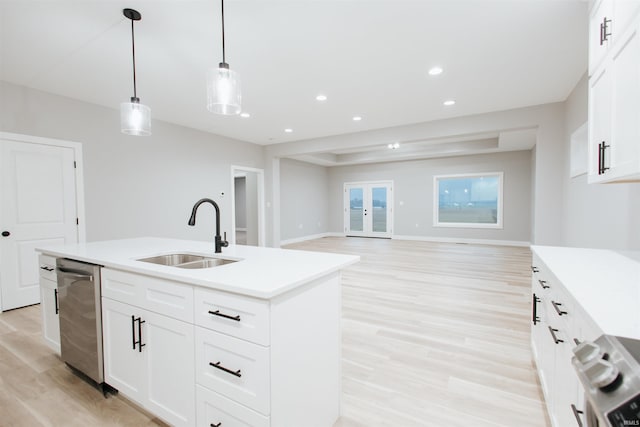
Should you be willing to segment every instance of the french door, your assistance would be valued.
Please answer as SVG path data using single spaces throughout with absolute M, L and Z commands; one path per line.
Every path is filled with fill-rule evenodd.
M 347 236 L 372 237 L 390 238 L 392 234 L 393 216 L 393 199 L 392 194 L 393 186 L 391 181 L 344 183 L 344 231 Z

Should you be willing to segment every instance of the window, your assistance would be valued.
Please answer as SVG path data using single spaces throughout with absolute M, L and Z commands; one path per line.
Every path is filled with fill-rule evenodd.
M 453 175 L 444 175 L 434 176 L 434 226 L 444 227 L 495 228 L 502 228 L 502 198 L 503 176 L 502 172 L 494 173 Z

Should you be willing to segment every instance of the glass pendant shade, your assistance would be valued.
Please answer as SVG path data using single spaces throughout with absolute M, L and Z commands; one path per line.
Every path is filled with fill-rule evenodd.
M 139 103 L 138 99 L 132 97 L 131 102 L 125 102 L 120 104 L 121 128 L 122 132 L 129 135 L 140 136 L 146 136 L 151 135 L 151 119 L 150 108 L 145 105 Z
M 241 113 L 241 84 L 239 74 L 229 68 L 226 63 L 220 63 L 219 68 L 210 69 L 207 78 L 207 106 L 208 110 L 214 113 L 226 115 L 236 115 Z

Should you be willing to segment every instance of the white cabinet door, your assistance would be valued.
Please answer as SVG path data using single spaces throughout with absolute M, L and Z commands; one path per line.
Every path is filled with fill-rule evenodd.
M 589 80 L 589 99 L 588 103 L 589 127 L 589 175 L 588 179 L 589 183 L 601 182 L 606 179 L 606 171 L 603 166 L 603 161 L 602 157 L 603 145 L 610 150 L 611 140 L 611 70 L 607 67 L 603 65 Z
M 191 426 L 195 424 L 194 326 L 193 325 L 107 298 L 102 298 L 105 381 L 132 400 L 174 426 Z
M 194 339 L 194 326 L 156 313 L 145 311 L 142 315 L 142 335 L 143 351 L 146 355 L 147 384 L 146 388 L 148 392 L 146 403 L 147 409 L 174 426 L 195 426 L 195 404 Z
M 141 352 L 136 342 L 138 335 L 137 324 L 135 320 L 141 316 L 143 310 L 106 298 L 102 298 L 102 308 L 104 363 L 105 382 L 117 389 L 129 398 L 143 405 L 147 394 L 145 377 L 146 379 L 145 352 Z
M 621 39 L 612 52 L 611 59 L 612 78 L 611 145 L 610 161 L 609 165 L 611 177 L 616 179 L 635 178 L 640 178 L 640 32 L 640 23 L 636 25 L 623 35 Z
M 41 278 L 40 279 L 40 293 L 43 337 L 48 346 L 54 350 L 58 354 L 60 354 L 60 335 L 58 309 L 57 294 L 57 283 L 51 280 Z

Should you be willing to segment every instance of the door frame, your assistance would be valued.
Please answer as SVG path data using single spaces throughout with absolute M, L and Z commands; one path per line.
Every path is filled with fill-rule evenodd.
M 343 227 L 345 236 L 364 237 L 391 238 L 393 237 L 394 222 L 394 203 L 393 192 L 394 184 L 393 180 L 375 180 L 371 181 L 343 182 Z M 363 232 L 355 232 L 358 234 L 349 233 L 350 224 L 349 199 L 347 191 L 347 187 L 356 186 L 369 187 L 373 187 L 377 185 L 382 186 L 388 186 L 389 190 L 387 196 L 387 231 L 386 233 L 372 231 L 368 234 L 364 229 L 364 223 L 363 226 Z
M 248 172 L 257 174 L 257 184 L 258 232 L 258 246 L 265 246 L 265 220 L 264 197 L 264 170 L 256 168 L 235 165 L 231 165 L 230 179 L 231 209 L 231 237 L 229 240 L 230 244 L 235 244 L 236 242 L 235 232 L 236 228 L 235 213 L 235 176 Z
M 21 143 L 69 148 L 73 149 L 75 180 L 76 206 L 76 216 L 78 220 L 77 229 L 77 235 L 78 243 L 82 243 L 86 242 L 86 232 L 85 209 L 83 173 L 82 148 L 82 144 L 78 142 L 68 141 L 42 137 L 20 134 L 5 132 L 0 132 L 0 140 Z M 0 292 L 0 307 L 2 307 L 2 296 Z M 2 286 L 1 279 L 0 280 L 0 286 Z

